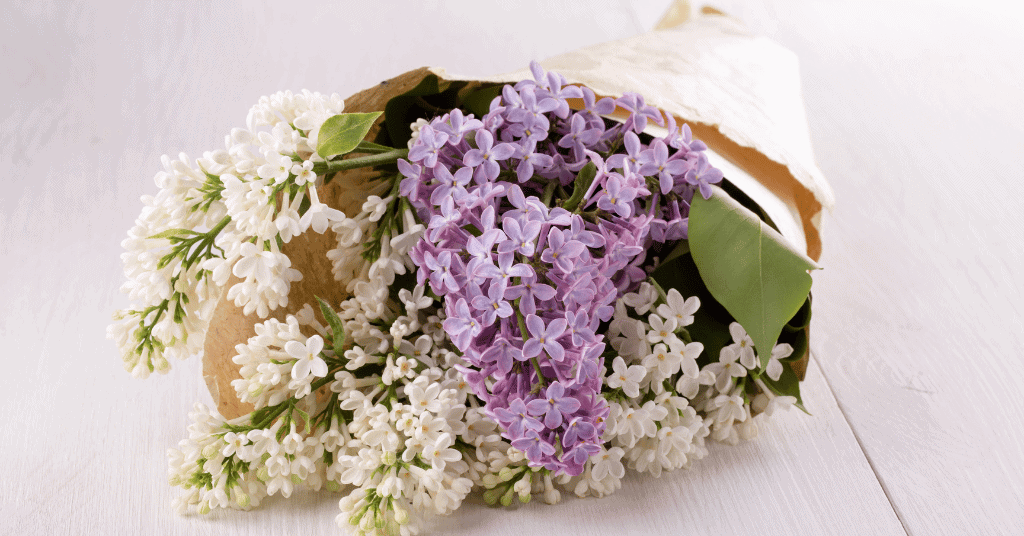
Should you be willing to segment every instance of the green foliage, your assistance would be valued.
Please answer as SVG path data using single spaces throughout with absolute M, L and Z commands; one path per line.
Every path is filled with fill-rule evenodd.
M 479 88 L 467 94 L 462 102 L 462 107 L 466 110 L 473 114 L 478 118 L 482 117 L 488 113 L 490 108 L 490 104 L 496 96 L 501 95 L 503 85 L 493 85 Z
M 669 263 L 679 257 L 690 253 L 690 249 L 688 240 L 680 240 L 672 250 L 660 261 L 663 264 Z
M 387 139 L 377 139 L 378 143 L 395 147 L 402 147 L 406 145 L 411 136 L 409 125 L 421 118 L 430 118 L 447 113 L 458 105 L 458 91 L 466 86 L 466 82 L 454 82 L 444 81 L 430 73 L 417 86 L 405 93 L 390 99 L 385 106 L 384 115 L 385 119 L 382 134 L 387 134 Z
M 374 122 L 381 115 L 381 111 L 370 113 L 356 113 L 340 114 L 330 117 L 323 124 L 318 135 L 317 152 L 324 159 L 338 155 L 343 155 L 353 151 L 368 133 Z
M 808 270 L 820 268 L 811 259 L 796 249 L 776 231 L 719 187 L 714 187 L 714 193 L 708 201 L 698 195 L 694 197 L 689 218 L 689 243 L 693 260 L 707 289 L 744 328 L 751 337 L 761 359 L 761 365 L 765 366 L 784 326 L 797 312 L 806 299 L 812 283 Z
M 345 333 L 343 324 L 341 320 L 334 310 L 324 300 L 319 297 L 315 296 L 321 312 L 331 329 L 332 333 L 332 343 L 335 356 L 341 356 L 344 352 Z
M 574 183 L 574 189 L 572 194 L 562 207 L 569 211 L 574 211 L 582 201 L 590 187 L 596 177 L 597 168 L 593 162 L 589 162 L 580 170 Z

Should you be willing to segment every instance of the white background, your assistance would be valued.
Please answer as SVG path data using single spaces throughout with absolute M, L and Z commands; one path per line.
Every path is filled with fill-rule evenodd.
M 735 1 L 713 3 L 796 52 L 800 59 L 810 130 L 819 165 L 834 186 L 839 205 L 824 221 L 824 271 L 816 273 L 811 367 L 803 390 L 814 417 L 795 412 L 777 418 L 757 441 L 736 448 L 720 446 L 692 469 L 653 479 L 630 478 L 620 492 L 603 500 L 568 499 L 556 507 L 533 504 L 506 512 L 469 503 L 436 528 L 435 534 L 862 534 L 1020 534 L 1024 521 L 1024 397 L 1022 302 L 1024 166 L 1024 15 L 1006 2 Z M 652 28 L 668 0 L 549 2 L 317 2 L 291 0 L 279 2 L 154 3 L 6 2 L 2 9 L 0 97 L 0 332 L 4 344 L 0 392 L 0 534 L 336 534 L 337 494 L 304 494 L 269 500 L 259 510 L 180 518 L 168 507 L 177 490 L 165 484 L 165 450 L 184 436 L 190 405 L 206 398 L 197 360 L 178 363 L 169 376 L 137 381 L 123 371 L 115 347 L 103 337 L 111 312 L 128 304 L 116 291 L 122 282 L 119 245 L 140 209 L 139 196 L 152 193 L 160 155 L 214 149 L 260 95 L 304 88 L 347 95 L 417 66 L 438 65 L 459 73 L 494 74 L 585 45 L 626 37 Z

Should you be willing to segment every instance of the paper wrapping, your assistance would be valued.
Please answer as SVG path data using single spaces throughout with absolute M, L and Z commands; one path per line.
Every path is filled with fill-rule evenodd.
M 691 126 L 694 137 L 705 142 L 711 151 L 710 160 L 769 213 L 786 237 L 817 261 L 821 254 L 820 217 L 822 209 L 833 205 L 833 193 L 814 161 L 801 94 L 797 61 L 792 53 L 768 39 L 752 36 L 739 22 L 708 9 L 694 16 L 686 2 L 676 2 L 653 31 L 623 40 L 593 46 L 541 61 L 544 68 L 564 75 L 570 83 L 588 86 L 600 96 L 617 97 L 628 91 L 643 95 L 647 103 Z M 234 348 L 255 334 L 254 325 L 263 319 L 245 314 L 229 300 L 223 299 L 215 311 L 205 343 L 203 363 L 204 377 L 220 413 L 229 419 L 252 412 L 252 406 L 239 401 L 230 382 L 240 376 L 232 359 L 237 353 Z M 281 321 L 307 303 L 315 305 L 314 294 L 335 305 L 347 298 L 343 286 L 334 281 L 327 253 L 337 242 L 331 230 L 321 235 L 307 231 L 281 248 L 304 278 L 291 286 L 288 305 L 271 313 Z M 345 101 L 345 112 L 382 111 L 390 98 L 405 93 L 431 73 L 447 80 L 492 83 L 514 82 L 533 77 L 527 69 L 490 77 L 455 75 L 440 67 L 418 68 L 355 94 Z M 363 201 L 346 197 L 342 178 L 318 190 L 321 200 L 354 216 Z M 807 355 L 793 366 L 802 379 Z M 613 114 L 622 117 L 627 113 L 620 109 Z M 345 173 L 367 173 L 364 169 Z

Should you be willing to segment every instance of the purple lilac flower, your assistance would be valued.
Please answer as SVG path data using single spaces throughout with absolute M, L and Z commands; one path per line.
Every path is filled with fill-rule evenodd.
M 694 186 L 698 186 L 701 194 L 705 199 L 710 199 L 712 192 L 710 185 L 720 182 L 723 177 L 723 173 L 709 164 L 705 155 L 702 152 L 697 158 L 696 163 L 692 169 L 686 173 L 685 178 L 686 182 Z
M 666 194 L 672 190 L 674 185 L 674 176 L 682 175 L 688 170 L 689 166 L 686 160 L 670 159 L 667 146 L 661 139 L 655 139 L 648 150 L 640 154 L 642 164 L 637 173 L 646 176 L 658 175 L 661 193 Z
M 525 357 L 529 358 L 538 356 L 542 351 L 556 361 L 560 361 L 564 358 L 565 350 L 558 340 L 566 330 L 567 323 L 564 318 L 555 319 L 546 325 L 542 318 L 530 313 L 526 318 L 526 325 L 531 337 L 523 344 L 523 352 Z
M 531 429 L 526 431 L 526 433 L 521 437 L 512 441 L 512 446 L 526 453 L 527 457 L 532 460 L 539 459 L 555 454 L 555 447 L 539 435 L 538 432 Z
M 445 145 L 449 138 L 447 134 L 435 130 L 429 124 L 422 128 L 416 144 L 410 149 L 409 158 L 413 161 L 418 161 L 424 166 L 432 168 L 436 163 L 440 151 Z
M 542 283 L 537 282 L 535 277 L 525 277 L 520 279 L 520 284 L 508 288 L 505 296 L 509 299 L 519 299 L 520 312 L 525 315 L 534 314 L 537 312 L 536 304 L 538 300 L 542 302 L 550 300 L 556 296 L 557 292 L 552 286 Z
M 516 151 L 511 144 L 503 143 L 493 146 L 494 139 L 492 134 L 487 130 L 478 130 L 474 140 L 478 147 L 467 152 L 462 160 L 467 167 L 475 168 L 474 179 L 480 183 L 497 178 L 500 171 L 497 161 L 509 159 Z
M 477 119 L 455 111 L 432 120 L 413 143 L 407 161 L 399 161 L 400 193 L 409 200 L 419 218 L 428 223 L 424 237 L 409 253 L 418 268 L 417 279 L 444 299 L 447 318 L 441 324 L 468 364 L 457 366 L 512 445 L 524 451 L 531 465 L 571 475 L 579 474 L 588 458 L 598 451 L 609 407 L 602 396 L 604 337 L 596 328 L 613 317 L 615 300 L 645 279 L 645 251 L 655 243 L 685 236 L 690 199 L 717 176 L 701 157 L 704 147 L 669 118 L 669 135 L 645 144 L 640 134 L 649 120 L 662 123 L 662 114 L 634 94 L 598 100 L 593 91 L 567 84 L 564 78 L 532 64 L 533 79 L 505 87 L 484 116 Z M 578 172 L 590 162 L 598 169 L 580 204 L 563 208 Z M 632 112 L 622 125 L 607 124 L 599 115 L 611 112 L 617 104 Z M 585 109 L 574 113 L 567 104 L 567 99 L 582 99 Z M 658 178 L 660 187 L 650 192 L 644 175 Z
M 553 158 L 546 154 L 536 152 L 536 140 L 532 140 L 529 144 L 520 148 L 516 157 L 521 159 L 516 169 L 517 177 L 520 183 L 526 182 L 532 178 L 536 169 L 543 169 L 550 168 L 553 163 Z
M 635 188 L 623 187 L 622 181 L 618 176 L 613 176 L 607 181 L 604 193 L 598 200 L 598 207 L 604 210 L 616 213 L 619 217 L 626 218 L 632 214 L 632 207 L 630 203 L 635 199 L 637 193 Z
M 596 427 L 585 419 L 581 417 L 575 417 L 567 424 L 565 433 L 562 438 L 563 446 L 569 447 L 576 443 L 577 438 L 582 439 L 593 439 L 596 435 Z
M 473 298 L 472 303 L 473 307 L 482 312 L 482 326 L 487 327 L 493 324 L 497 318 L 509 318 L 513 313 L 512 307 L 508 302 L 504 300 L 506 285 L 504 281 L 491 283 L 486 296 L 480 295 Z
M 529 221 L 523 224 L 518 220 L 507 216 L 503 221 L 503 229 L 508 239 L 500 244 L 498 251 L 502 253 L 516 252 L 527 257 L 532 257 L 535 251 L 535 240 L 540 232 L 541 228 L 540 222 L 534 221 Z
M 530 415 L 537 416 L 544 415 L 544 425 L 550 429 L 560 426 L 564 419 L 574 414 L 581 406 L 580 401 L 570 396 L 565 395 L 566 390 L 562 384 L 557 381 L 548 386 L 544 397 L 535 399 L 526 405 Z
M 447 121 L 442 123 L 436 129 L 443 132 L 449 136 L 449 141 L 453 144 L 459 144 L 462 140 L 465 133 L 477 130 L 483 126 L 480 120 L 473 118 L 472 113 L 468 116 L 464 116 L 461 110 L 455 109 L 450 112 L 446 118 L 442 119 Z
M 508 409 L 504 408 L 499 408 L 494 411 L 499 423 L 515 437 L 521 437 L 528 431 L 538 432 L 544 429 L 540 421 L 530 415 L 526 403 L 521 399 L 515 399 L 511 403 Z
M 588 128 L 587 122 L 583 116 L 579 114 L 574 114 L 570 123 L 570 129 L 558 142 L 558 147 L 571 148 L 573 152 L 573 157 L 577 160 L 581 160 L 587 147 L 595 143 L 600 137 L 604 129 L 592 128 Z
M 580 256 L 586 248 L 583 243 L 576 240 L 566 239 L 564 234 L 561 229 L 553 226 L 549 230 L 547 243 L 548 247 L 542 254 L 541 260 L 553 264 L 558 268 L 564 272 L 568 272 L 572 270 L 573 260 Z
M 623 125 L 623 129 L 638 132 L 642 132 L 646 128 L 648 119 L 653 120 L 656 124 L 660 125 L 664 124 L 661 113 L 656 108 L 646 105 L 644 99 L 641 95 L 634 93 L 625 93 L 622 97 L 616 100 L 617 105 L 631 112 L 631 113 Z
M 473 172 L 470 168 L 461 168 L 453 175 L 445 165 L 438 164 L 433 167 L 434 178 L 441 184 L 432 191 L 430 198 L 431 203 L 436 205 L 441 204 L 445 197 L 452 196 L 453 200 L 459 198 L 467 193 L 465 188 L 469 183 L 472 178 Z
M 493 343 L 480 357 L 481 362 L 487 363 L 493 362 L 497 368 L 498 372 L 503 375 L 510 372 L 515 362 L 524 360 L 521 349 L 513 344 L 503 337 L 499 337 Z
M 465 299 L 460 298 L 456 304 L 453 311 L 447 311 L 447 317 L 442 324 L 445 330 L 459 349 L 463 350 L 468 347 L 473 337 L 477 336 L 480 332 L 482 328 L 470 311 Z

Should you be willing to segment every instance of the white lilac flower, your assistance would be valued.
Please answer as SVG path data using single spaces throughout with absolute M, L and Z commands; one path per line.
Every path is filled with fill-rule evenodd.
M 657 291 L 650 283 L 643 282 L 635 293 L 628 293 L 623 296 L 622 301 L 627 305 L 634 309 L 639 314 L 644 314 L 651 309 L 658 297 Z
M 716 377 L 713 371 L 706 367 L 696 376 L 683 375 L 678 379 L 675 387 L 677 392 L 688 399 L 694 399 L 697 395 L 701 385 L 714 385 L 716 382 Z
M 618 479 L 623 478 L 625 469 L 621 462 L 624 452 L 622 448 L 618 447 L 613 447 L 607 450 L 603 448 L 599 454 L 593 458 L 593 467 L 592 471 L 594 479 L 603 480 L 609 476 Z
M 736 350 L 741 364 L 748 369 L 753 369 L 758 366 L 755 354 L 753 341 L 741 325 L 736 322 L 732 322 L 729 327 L 730 333 L 733 339 Z
M 733 378 L 743 377 L 747 375 L 747 369 L 736 361 L 740 356 L 739 348 L 734 345 L 722 347 L 719 358 L 719 362 L 710 364 L 707 367 L 716 377 L 715 385 L 718 390 L 723 393 L 729 390 L 732 383 Z
M 310 196 L 312 204 L 302 217 L 300 223 L 303 229 L 312 229 L 319 234 L 323 234 L 327 229 L 334 222 L 342 221 L 345 217 L 344 213 L 325 204 L 319 202 L 315 197 L 315 188 L 310 188 Z
M 751 407 L 754 411 L 767 417 L 771 417 L 776 410 L 787 410 L 795 404 L 797 399 L 792 396 L 775 395 L 759 378 L 754 381 L 762 391 L 754 397 L 751 403 Z
M 676 352 L 670 351 L 666 344 L 660 342 L 654 346 L 652 353 L 647 356 L 643 359 L 642 364 L 647 370 L 651 376 L 652 382 L 659 382 L 670 377 L 678 371 L 683 356 Z
M 291 174 L 295 175 L 294 181 L 296 185 L 301 186 L 307 183 L 312 183 L 316 181 L 316 175 L 313 171 L 313 162 L 309 160 L 304 160 L 303 162 L 293 164 L 290 170 Z
M 368 219 L 372 222 L 378 222 L 387 210 L 389 205 L 393 200 L 394 198 L 390 196 L 382 199 L 380 196 L 372 195 L 367 198 L 362 207 L 362 211 L 368 214 Z
M 651 329 L 646 334 L 647 341 L 653 344 L 665 342 L 673 335 L 678 326 L 677 325 L 675 317 L 669 317 L 665 320 L 656 314 L 652 314 L 647 318 Z
M 700 305 L 699 297 L 691 297 L 684 300 L 678 289 L 673 288 L 668 290 L 666 297 L 666 303 L 658 306 L 656 310 L 658 314 L 665 318 L 675 318 L 678 326 L 682 327 L 692 324 L 694 320 L 694 315 Z
M 296 360 L 291 371 L 292 378 L 301 381 L 311 374 L 316 377 L 326 377 L 328 370 L 326 362 L 320 357 L 320 353 L 323 349 L 324 341 L 319 335 L 314 335 L 303 344 L 297 341 L 288 341 L 285 345 L 285 351 Z
M 766 374 L 774 381 L 778 381 L 783 371 L 783 367 L 780 360 L 790 356 L 794 350 L 791 345 L 784 343 L 775 346 L 772 351 L 766 369 Z
M 440 471 L 444 471 L 447 463 L 453 462 L 461 460 L 462 456 L 457 450 L 450 448 L 454 443 L 454 439 L 449 433 L 443 433 L 438 436 L 433 445 L 422 453 L 424 460 L 431 464 Z
M 628 396 L 634 398 L 639 397 L 639 382 L 642 381 L 647 372 L 643 365 L 637 365 L 627 366 L 621 356 L 616 356 L 612 364 L 612 372 L 608 377 L 607 385 L 613 389 L 620 389 Z
M 425 289 L 425 285 L 416 285 L 411 293 L 408 289 L 401 289 L 398 294 L 399 298 L 405 306 L 408 315 L 413 316 L 420 310 L 430 307 L 434 302 L 433 298 L 424 295 Z

